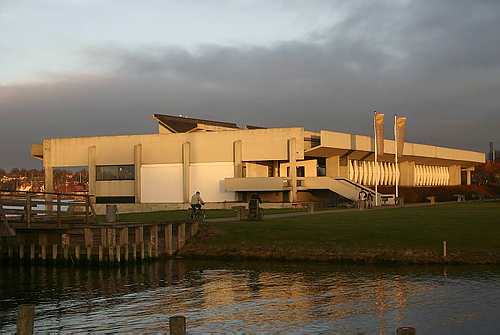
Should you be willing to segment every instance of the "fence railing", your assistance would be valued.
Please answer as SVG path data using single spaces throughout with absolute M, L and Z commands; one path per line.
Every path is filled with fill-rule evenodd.
M 7 223 L 13 223 L 24 224 L 30 228 L 32 224 L 41 223 L 53 223 L 60 226 L 64 223 L 81 223 L 86 224 L 95 223 L 96 218 L 93 203 L 93 196 L 88 194 L 70 193 L 36 192 L 14 191 L 4 191 L 0 190 L 0 219 Z

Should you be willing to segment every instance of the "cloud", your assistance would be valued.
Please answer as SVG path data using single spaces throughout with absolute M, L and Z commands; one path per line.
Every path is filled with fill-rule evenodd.
M 240 45 L 236 46 L 202 45 L 190 50 L 169 46 L 158 45 L 129 48 L 95 46 L 85 51 L 88 64 L 105 69 L 100 76 L 76 75 L 50 77 L 45 85 L 0 87 L 0 115 L 3 119 L 0 137 L 0 151 L 7 166 L 29 164 L 29 143 L 38 142 L 44 137 L 150 132 L 154 131 L 154 125 L 149 116 L 154 113 L 178 114 L 272 126 L 290 126 L 303 125 L 307 128 L 371 133 L 371 112 L 375 110 L 406 115 L 409 119 L 409 139 L 417 142 L 484 150 L 490 140 L 499 141 L 500 109 L 498 94 L 500 90 L 500 1 L 452 1 L 428 2 L 418 1 L 340 1 L 336 3 L 345 15 L 329 28 L 315 31 L 302 40 L 281 42 L 266 46 Z

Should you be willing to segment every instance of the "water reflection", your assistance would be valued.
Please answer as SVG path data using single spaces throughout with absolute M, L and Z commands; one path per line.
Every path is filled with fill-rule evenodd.
M 74 333 L 89 334 L 114 332 L 133 333 L 168 333 L 168 317 L 178 313 L 188 317 L 188 326 L 190 334 L 223 333 L 241 333 L 393 334 L 397 326 L 414 325 L 421 334 L 499 333 L 500 329 L 496 319 L 500 296 L 500 272 L 494 267 L 452 267 L 448 268 L 343 266 L 271 263 L 228 263 L 168 261 L 130 266 L 105 268 L 23 267 L 2 267 L 0 274 L 0 333 L 14 332 L 17 307 L 20 303 L 36 303 L 35 331 L 65 334 Z

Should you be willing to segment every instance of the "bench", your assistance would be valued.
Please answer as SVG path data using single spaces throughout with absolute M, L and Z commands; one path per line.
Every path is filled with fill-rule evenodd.
M 425 198 L 428 200 L 429 200 L 431 205 L 434 205 L 436 201 L 436 196 L 429 196 Z

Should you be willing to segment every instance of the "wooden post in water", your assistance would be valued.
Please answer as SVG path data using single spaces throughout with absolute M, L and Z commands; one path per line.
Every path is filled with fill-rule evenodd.
M 78 244 L 76 245 L 75 246 L 75 258 L 77 262 L 80 260 L 80 245 Z
M 174 316 L 169 318 L 169 321 L 170 335 L 186 335 L 186 318 L 183 316 Z
M 61 198 L 60 194 L 57 194 L 56 200 L 57 202 L 56 209 L 57 207 L 57 223 L 58 227 L 61 227 Z
M 152 225 L 154 226 L 150 226 L 150 253 L 149 257 L 151 258 L 159 256 L 158 255 L 158 225 Z
M 30 246 L 30 258 L 32 262 L 35 261 L 36 254 L 35 253 L 35 245 L 33 242 Z
M 111 245 L 109 245 L 108 250 L 108 260 L 109 262 L 113 262 L 114 260 L 114 247 Z
M 32 213 L 31 208 L 31 196 L 28 192 L 26 198 L 26 205 L 25 212 L 27 227 L 31 227 L 31 217 Z
M 398 327 L 396 331 L 396 335 L 416 335 L 416 329 L 413 327 Z
M 443 258 L 446 258 L 447 256 L 447 241 L 444 241 L 442 242 L 443 246 Z
M 34 323 L 35 305 L 21 305 L 18 312 L 17 325 L 17 335 L 33 335 Z
M 40 246 L 41 250 L 41 257 L 42 261 L 46 261 L 46 245 L 44 244 Z
M 129 255 L 128 238 L 128 227 L 123 227 L 125 228 L 121 228 L 119 236 L 120 242 L 119 240 L 120 245 L 124 247 L 124 258 L 125 262 L 128 262 Z
M 106 228 L 102 228 L 100 229 L 101 239 L 101 244 L 103 247 L 107 247 L 107 232 Z
M 119 264 L 121 261 L 121 247 L 118 243 L 116 246 L 116 260 Z
M 135 262 L 137 258 L 137 245 L 135 242 L 132 247 L 132 257 Z
M 87 259 L 87 261 L 91 261 L 92 254 L 93 238 L 92 230 L 89 228 L 84 228 L 84 237 L 86 249 Z
M 38 242 L 40 246 L 40 256 L 43 262 L 45 262 L 47 259 L 47 254 L 48 238 L 47 234 L 42 233 L 40 234 L 39 235 Z
M 191 238 L 193 238 L 197 233 L 199 229 L 199 223 L 197 222 L 193 222 L 191 225 Z
M 98 261 L 101 262 L 103 261 L 103 247 L 101 243 L 98 247 Z
M 57 244 L 53 244 L 52 247 L 52 257 L 53 261 L 56 261 L 57 259 L 58 250 L 58 246 Z
M 174 244 L 173 233 L 173 225 L 171 224 L 166 224 L 164 228 L 165 230 L 164 235 L 165 233 L 165 252 L 166 256 L 170 256 L 174 254 L 175 250 Z
M 62 234 L 61 237 L 61 242 L 63 250 L 63 257 L 65 261 L 68 261 L 69 259 L 69 251 L 70 239 L 70 235 L 68 234 Z
M 25 245 L 21 244 L 19 246 L 19 260 L 22 261 L 24 257 L 24 246 Z
M 137 245 L 139 245 L 141 256 L 140 254 L 141 261 L 144 260 L 144 231 L 143 226 L 141 226 L 135 228 L 135 241 Z
M 177 251 L 180 251 L 183 247 L 185 244 L 185 223 L 181 223 L 177 225 Z

